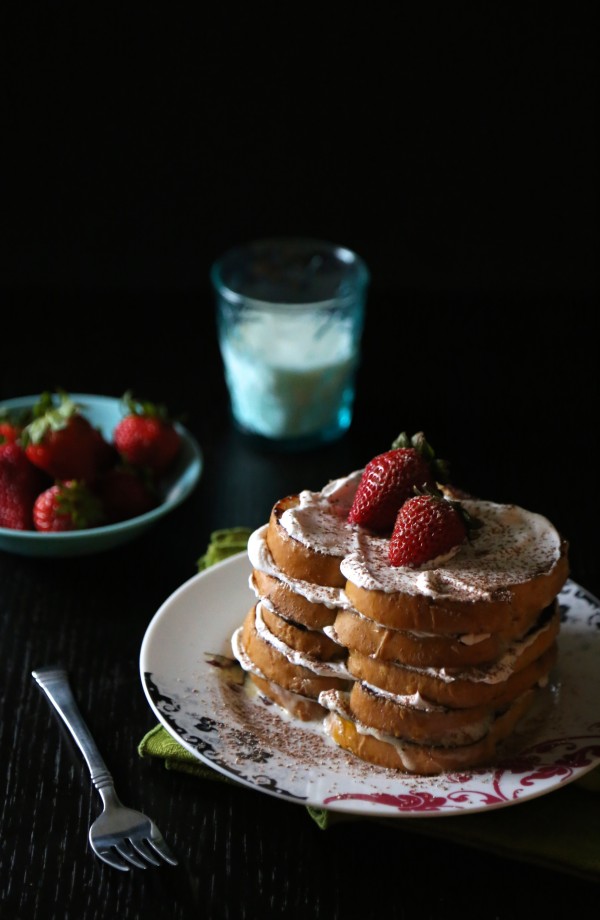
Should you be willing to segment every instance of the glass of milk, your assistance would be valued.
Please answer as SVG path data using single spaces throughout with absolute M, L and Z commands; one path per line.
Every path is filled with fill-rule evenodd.
M 298 449 L 315 447 L 339 438 L 351 424 L 369 275 L 365 262 L 349 249 L 319 240 L 299 238 L 280 238 L 255 241 L 228 251 L 211 268 L 211 279 L 216 295 L 218 335 L 233 419 L 239 430 L 281 448 Z

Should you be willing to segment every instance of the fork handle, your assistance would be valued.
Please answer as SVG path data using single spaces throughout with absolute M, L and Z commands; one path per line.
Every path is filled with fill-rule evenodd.
M 57 667 L 45 667 L 33 671 L 32 675 L 46 694 L 53 706 L 60 715 L 78 746 L 87 764 L 94 787 L 99 791 L 110 788 L 114 789 L 113 778 L 105 763 L 93 737 L 78 708 L 65 670 Z

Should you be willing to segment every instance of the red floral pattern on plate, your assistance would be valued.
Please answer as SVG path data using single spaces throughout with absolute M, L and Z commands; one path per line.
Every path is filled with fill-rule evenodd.
M 389 807 L 401 812 L 421 813 L 430 812 L 457 811 L 457 805 L 479 806 L 483 809 L 496 807 L 518 799 L 526 789 L 530 798 L 538 786 L 540 795 L 546 791 L 549 783 L 555 788 L 575 778 L 575 771 L 596 762 L 600 756 L 600 735 L 592 735 L 574 738 L 563 738 L 547 740 L 521 753 L 493 772 L 490 792 L 489 783 L 490 771 L 475 771 L 471 773 L 445 774 L 442 781 L 449 789 L 445 795 L 435 795 L 431 793 L 417 791 L 395 795 L 387 793 L 364 793 L 346 792 L 325 798 L 322 805 L 326 808 L 339 801 L 361 801 Z M 561 748 L 566 751 L 560 756 Z M 550 755 L 551 761 L 544 760 Z

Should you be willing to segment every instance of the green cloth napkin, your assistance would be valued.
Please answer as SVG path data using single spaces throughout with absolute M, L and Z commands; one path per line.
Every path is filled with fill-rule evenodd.
M 235 781 L 203 764 L 193 755 L 177 742 L 162 725 L 157 725 L 144 736 L 138 747 L 138 753 L 143 757 L 153 757 L 163 761 L 166 769 L 188 773 L 203 779 L 216 780 L 235 784 Z
M 520 804 L 517 808 L 509 807 L 488 812 L 442 817 L 383 819 L 366 818 L 309 807 L 306 811 L 322 830 L 352 821 L 373 820 L 432 837 L 486 850 L 502 857 L 518 859 L 543 867 L 570 873 L 592 881 L 600 881 L 600 794 L 600 772 L 600 766 L 579 780 L 549 794 Z M 161 725 L 157 725 L 144 736 L 138 746 L 140 756 L 161 760 L 167 769 L 180 771 L 205 779 L 235 784 L 235 781 L 204 765 L 175 740 Z M 242 527 L 213 532 L 206 552 L 197 562 L 200 571 L 246 548 L 250 530 Z
M 199 572 L 235 554 L 246 550 L 248 541 L 252 531 L 249 528 L 241 527 L 214 531 L 211 536 L 210 542 L 204 555 L 199 558 L 197 564 Z

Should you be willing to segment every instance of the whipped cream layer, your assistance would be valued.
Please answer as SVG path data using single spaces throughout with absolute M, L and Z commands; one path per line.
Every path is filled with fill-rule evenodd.
M 262 671 L 258 668 L 247 654 L 242 643 L 242 639 L 243 627 L 240 627 L 234 631 L 231 640 L 231 646 L 234 657 L 238 662 L 244 671 L 254 674 L 263 679 L 267 679 Z
M 289 646 L 271 632 L 266 625 L 262 616 L 262 605 L 259 601 L 255 609 L 255 628 L 258 636 L 287 658 L 290 663 L 296 666 L 300 666 L 312 671 L 319 676 L 333 677 L 347 679 L 353 679 L 346 667 L 345 663 L 341 661 L 322 661 L 302 652 L 297 651 Z
M 342 557 L 352 550 L 357 529 L 346 520 L 362 475 L 362 469 L 328 483 L 320 492 L 304 490 L 298 494 L 298 503 L 294 506 L 286 509 L 281 516 L 280 523 L 291 537 L 308 546 L 327 555 Z
M 312 699 L 301 694 L 286 690 L 285 688 L 268 679 L 257 666 L 253 662 L 247 654 L 242 644 L 242 637 L 243 627 L 239 627 L 233 634 L 231 642 L 232 651 L 234 656 L 244 671 L 248 673 L 253 674 L 265 681 L 277 694 L 281 705 L 282 711 L 289 715 L 298 700 L 305 700 L 312 703 Z M 247 691 L 252 689 L 256 692 L 258 692 L 252 683 L 245 682 Z
M 412 770 L 414 764 L 404 759 L 404 755 L 409 754 L 411 747 L 415 743 L 409 737 L 401 738 L 387 734 L 359 720 L 352 711 L 349 701 L 349 695 L 343 691 L 329 690 L 320 693 L 318 702 L 326 709 L 353 723 L 358 734 L 369 735 L 394 746 L 402 758 L 404 765 Z M 437 741 L 435 746 L 448 747 L 473 743 L 483 738 L 490 728 L 493 719 L 491 715 L 477 719 L 459 729 L 448 729 L 442 733 Z M 327 724 L 327 716 L 325 722 L 325 728 Z
M 315 551 L 341 557 L 341 571 L 347 580 L 366 590 L 422 595 L 459 601 L 488 600 L 502 597 L 511 587 L 549 573 L 561 558 L 561 538 L 551 522 L 543 516 L 514 505 L 504 505 L 476 499 L 461 500 L 469 515 L 479 519 L 483 526 L 452 557 L 434 561 L 418 568 L 394 567 L 388 561 L 389 539 L 349 524 L 346 518 L 363 471 L 356 471 L 348 476 L 332 481 L 319 493 L 304 491 L 299 494 L 299 504 L 282 513 L 281 524 L 290 536 Z
M 473 646 L 485 641 L 490 638 L 491 633 L 458 633 L 456 634 L 449 634 L 446 638 L 451 639 L 467 646 Z M 397 630 L 397 632 L 402 633 L 415 639 L 439 639 L 439 634 L 429 632 L 413 630 Z M 352 607 L 347 608 L 357 618 L 367 624 L 371 629 L 374 625 L 378 626 L 373 619 L 366 617 L 359 611 Z M 341 641 L 336 631 L 335 625 L 324 627 L 323 632 L 330 638 L 339 644 L 344 645 Z M 396 631 L 388 629 L 389 633 Z
M 409 665 L 401 665 L 405 670 L 426 675 L 448 683 L 467 680 L 475 683 L 496 684 L 506 682 L 514 672 L 519 658 L 541 635 L 548 633 L 552 626 L 552 618 L 547 617 L 548 611 L 543 611 L 535 626 L 524 636 L 511 642 L 505 651 L 498 659 L 488 666 L 464 668 L 437 668 L 429 667 L 421 668 Z
M 447 711 L 447 707 L 432 702 L 425 698 L 418 691 L 412 694 L 395 694 L 382 688 L 378 687 L 364 680 L 359 683 L 374 695 L 392 701 L 398 705 L 426 712 L 442 712 Z
M 321 585 L 289 577 L 275 563 L 269 550 L 266 540 L 268 525 L 264 525 L 252 533 L 248 542 L 248 557 L 253 568 L 277 579 L 284 584 L 293 592 L 300 595 L 311 603 L 320 603 L 330 609 L 345 608 L 351 608 L 350 602 L 342 589 Z M 250 587 L 255 591 L 254 585 L 251 578 Z

